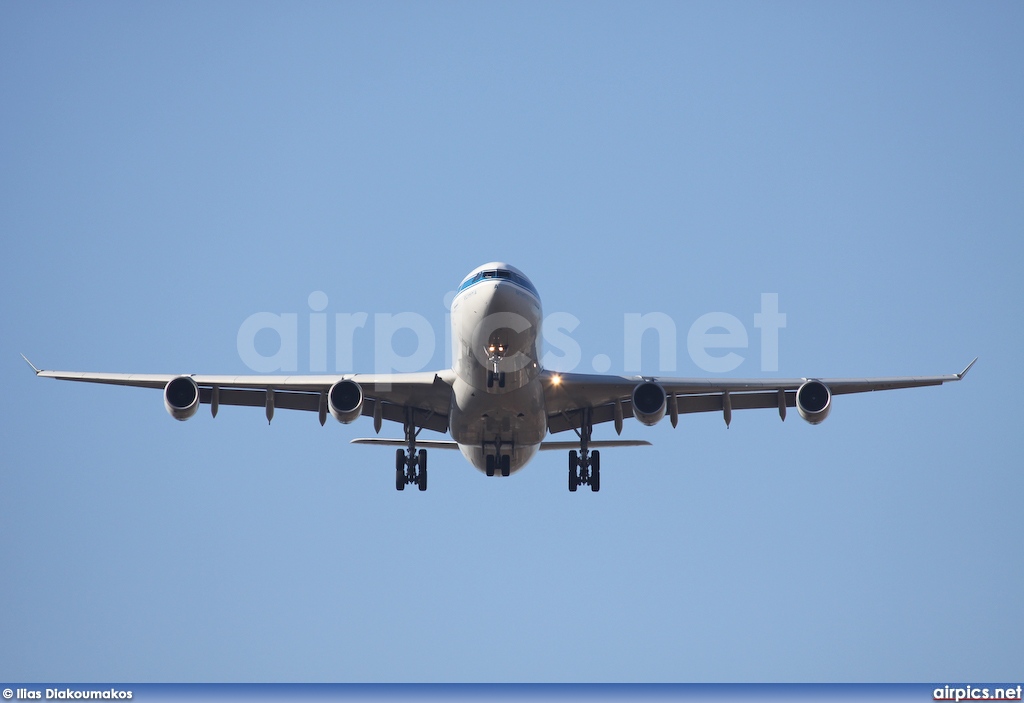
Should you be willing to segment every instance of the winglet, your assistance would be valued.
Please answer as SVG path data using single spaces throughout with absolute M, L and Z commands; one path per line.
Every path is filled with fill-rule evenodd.
M 41 371 L 40 369 L 34 366 L 31 361 L 29 361 L 25 355 L 21 354 L 22 357 L 28 365 L 32 368 L 36 375 L 38 375 Z
M 975 357 L 965 368 L 963 371 L 957 374 L 957 380 L 962 379 L 968 372 L 975 363 L 979 357 Z

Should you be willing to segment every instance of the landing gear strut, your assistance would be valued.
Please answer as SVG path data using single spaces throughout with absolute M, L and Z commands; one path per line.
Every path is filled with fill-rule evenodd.
M 425 491 L 427 487 L 427 449 L 416 450 L 416 438 L 422 428 L 417 429 L 413 421 L 413 408 L 407 408 L 406 413 L 405 432 L 408 449 L 397 449 L 396 454 L 396 489 L 402 492 L 407 484 L 416 484 L 420 491 Z
M 580 439 L 580 451 L 570 450 L 569 455 L 568 487 L 570 492 L 575 492 L 580 485 L 590 485 L 592 492 L 598 492 L 600 488 L 600 452 L 596 450 L 590 452 L 589 447 L 592 431 L 592 424 L 589 408 L 584 408 L 581 426 L 580 430 L 575 430 Z
M 485 350 L 488 355 L 488 360 L 492 368 L 488 371 L 487 380 L 487 387 L 492 388 L 496 384 L 500 388 L 504 388 L 506 384 L 506 373 L 498 370 L 500 362 L 503 358 L 506 351 L 504 343 L 492 341 Z

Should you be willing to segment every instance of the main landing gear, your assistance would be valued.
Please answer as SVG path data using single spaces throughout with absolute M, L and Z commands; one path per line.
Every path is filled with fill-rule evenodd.
M 408 407 L 405 425 L 405 432 L 408 449 L 397 449 L 396 454 L 396 489 L 402 492 L 407 484 L 415 484 L 421 492 L 427 490 L 427 449 L 416 450 L 415 442 L 420 430 L 416 428 L 412 420 L 413 409 Z
M 501 476 L 506 477 L 510 476 L 510 455 L 505 455 L 501 456 L 487 455 L 485 468 L 487 477 L 491 477 L 495 476 L 496 472 L 500 472 Z
M 582 422 L 580 430 L 575 430 L 580 439 L 580 452 L 573 450 L 569 451 L 568 480 L 568 487 L 570 492 L 575 492 L 580 485 L 590 485 L 592 492 L 598 492 L 600 488 L 600 452 L 596 450 L 590 452 L 588 447 L 592 432 L 592 426 L 589 408 L 584 408 Z
M 502 443 L 500 437 L 496 437 L 493 443 L 494 449 L 493 454 L 487 454 L 485 461 L 485 469 L 487 477 L 494 477 L 496 472 L 500 472 L 501 476 L 508 477 L 510 473 L 511 454 L 508 453 L 502 454 Z
M 589 457 L 585 456 L 579 456 L 576 451 L 572 449 L 569 453 L 569 468 L 568 487 L 570 492 L 575 492 L 580 485 L 590 485 L 592 491 L 597 493 L 600 489 L 600 453 L 597 449 L 589 453 Z

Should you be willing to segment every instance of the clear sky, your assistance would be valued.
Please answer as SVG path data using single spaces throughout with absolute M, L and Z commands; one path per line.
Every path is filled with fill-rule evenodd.
M 0 4 L 0 362 L 0 679 L 94 681 L 1016 681 L 1024 675 L 1024 468 L 1021 458 L 1021 314 L 1024 309 L 1024 6 L 1020 3 L 103 3 Z M 627 422 L 623 437 L 652 440 L 654 447 L 605 451 L 601 493 L 568 493 L 562 453 L 544 453 L 511 479 L 487 479 L 455 453 L 433 452 L 429 492 L 393 490 L 393 451 L 347 443 L 372 433 L 372 422 L 320 427 L 313 414 L 232 407 L 173 422 L 158 392 L 36 380 L 18 353 L 47 369 L 251 374 L 238 349 L 238 329 L 256 312 L 297 315 L 297 372 L 309 372 L 310 294 L 328 313 L 328 371 L 339 371 L 335 316 L 367 312 L 350 350 L 354 370 L 374 371 L 376 315 L 418 314 L 432 325 L 439 343 L 425 369 L 444 367 L 445 297 L 474 266 L 499 258 L 523 269 L 542 293 L 546 314 L 577 319 L 578 371 L 626 370 L 625 316 L 661 312 L 676 325 L 675 376 L 711 376 L 687 353 L 688 330 L 705 313 L 731 314 L 749 335 L 734 376 L 864 376 L 953 373 L 980 355 L 968 379 L 950 386 L 837 398 L 830 418 L 818 427 L 768 411 L 683 417 L 678 429 Z M 764 370 L 755 318 L 763 293 L 776 294 L 787 326 L 779 332 L 778 371 Z M 644 374 L 665 372 L 651 333 L 640 358 Z M 418 339 L 406 329 L 392 339 L 398 354 L 414 354 Z M 271 355 L 278 339 L 263 331 L 253 344 Z

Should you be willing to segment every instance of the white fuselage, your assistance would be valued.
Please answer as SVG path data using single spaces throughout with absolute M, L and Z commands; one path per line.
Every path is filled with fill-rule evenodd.
M 540 346 L 542 315 L 541 303 L 533 287 L 520 272 L 501 264 L 490 264 L 473 272 L 463 283 L 452 302 L 453 368 L 455 376 L 449 422 L 451 436 L 467 459 L 478 468 L 484 471 L 488 455 L 509 455 L 512 473 L 522 467 L 534 456 L 547 431 L 543 388 L 540 379 Z M 512 272 L 514 278 L 484 277 L 483 270 L 499 268 Z

